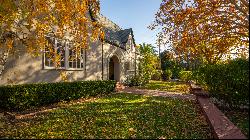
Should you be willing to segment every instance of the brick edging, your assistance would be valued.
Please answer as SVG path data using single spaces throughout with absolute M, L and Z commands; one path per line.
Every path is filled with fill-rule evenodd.
M 247 137 L 242 133 L 240 129 L 236 126 L 219 110 L 210 99 L 209 96 L 206 95 L 209 93 L 201 94 L 196 94 L 198 89 L 199 93 L 204 93 L 204 90 L 203 92 L 202 88 L 195 86 L 194 90 L 193 88 L 194 86 L 190 84 L 190 89 L 191 93 L 196 95 L 196 99 L 201 108 L 212 131 L 214 138 L 219 139 L 247 139 Z

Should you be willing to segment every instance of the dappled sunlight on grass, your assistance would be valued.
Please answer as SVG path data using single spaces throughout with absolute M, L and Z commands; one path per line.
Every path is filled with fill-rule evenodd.
M 147 101 L 147 99 L 142 99 L 144 98 L 141 99 L 133 100 L 125 102 L 123 103 L 141 103 Z
M 135 138 L 139 139 L 144 138 L 158 138 L 162 137 L 170 139 L 171 138 L 191 138 L 200 139 L 212 138 L 210 130 L 204 118 L 201 114 L 199 109 L 195 102 L 161 97 L 157 97 L 119 93 L 120 94 L 115 94 L 98 99 L 94 101 L 69 106 L 66 108 L 54 110 L 47 114 L 38 116 L 35 118 L 27 120 L 22 120 L 21 122 L 27 125 L 17 125 L 21 121 L 13 123 L 6 123 L 4 129 L 0 134 L 7 138 L 65 138 L 69 139 L 74 138 L 104 138 L 108 139 L 125 138 Z
M 144 89 L 159 90 L 163 91 L 174 92 L 189 93 L 189 88 L 187 84 L 183 82 L 176 82 L 160 81 L 150 81 L 149 83 L 141 87 L 138 87 Z

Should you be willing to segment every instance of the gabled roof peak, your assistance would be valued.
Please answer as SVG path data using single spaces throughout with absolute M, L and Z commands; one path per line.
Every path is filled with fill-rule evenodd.
M 122 28 L 106 17 L 101 14 L 98 14 L 97 17 L 97 21 L 99 21 L 104 27 L 109 28 L 116 31 L 122 30 Z
M 134 38 L 132 28 L 127 29 L 123 29 L 116 24 L 112 21 L 106 17 L 99 13 L 94 18 L 90 13 L 92 20 L 96 21 L 103 25 L 105 34 L 105 41 L 109 43 L 114 45 L 123 49 L 126 49 L 124 44 L 126 44 L 128 40 L 130 34 L 131 34 L 133 38 L 133 42 L 134 42 Z

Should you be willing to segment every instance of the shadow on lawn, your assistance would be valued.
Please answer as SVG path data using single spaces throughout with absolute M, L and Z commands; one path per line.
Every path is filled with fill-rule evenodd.
M 158 97 L 154 97 L 138 95 L 134 95 L 121 93 L 119 94 L 111 95 L 104 98 L 97 99 L 93 101 L 74 105 L 52 111 L 46 114 L 43 114 L 36 117 L 17 121 L 6 127 L 2 134 L 10 138 L 90 138 L 157 138 L 161 137 L 168 138 L 210 138 L 212 137 L 208 126 L 204 118 L 200 113 L 194 102 Z

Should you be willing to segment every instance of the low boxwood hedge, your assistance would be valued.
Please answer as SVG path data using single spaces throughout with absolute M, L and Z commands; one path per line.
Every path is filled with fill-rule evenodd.
M 107 94 L 113 92 L 115 88 L 115 81 L 80 81 L 76 82 L 68 82 L 50 83 L 28 84 L 20 85 L 16 85 L 0 86 L 0 108 L 4 109 L 5 110 L 23 110 L 31 108 L 53 103 L 60 101 L 67 101 L 84 97 L 94 96 L 103 94 Z

